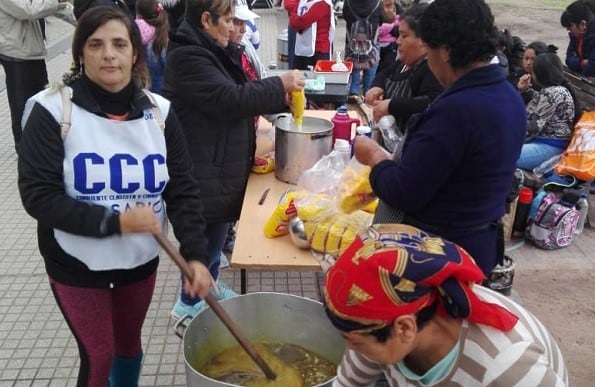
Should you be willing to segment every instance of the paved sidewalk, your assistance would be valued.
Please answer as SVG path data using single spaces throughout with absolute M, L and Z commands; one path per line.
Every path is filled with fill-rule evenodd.
M 17 190 L 16 175 L 17 162 L 10 127 L 10 116 L 5 92 L 0 90 L 0 170 L 0 283 L 0 387 L 17 386 L 75 386 L 78 367 L 78 354 L 75 342 L 50 292 L 42 260 L 37 247 L 35 222 L 23 210 Z M 186 380 L 181 341 L 172 332 L 169 314 L 179 292 L 179 271 L 164 254 L 159 267 L 156 289 L 143 330 L 143 342 L 145 357 L 141 380 L 142 386 L 185 386 Z M 540 267 L 546 270 L 578 269 L 591 271 L 594 267 L 595 232 L 587 230 L 569 247 L 551 254 L 528 246 L 519 246 L 510 253 L 517 261 L 517 270 Z M 254 271 L 248 273 L 248 292 L 267 291 L 285 292 L 312 298 L 319 299 L 319 278 L 314 272 L 282 272 Z M 286 14 L 282 9 L 264 10 L 254 10 L 263 17 L 257 21 L 261 32 L 262 46 L 259 51 L 265 65 L 276 57 L 276 35 L 286 26 Z M 50 80 L 55 80 L 68 69 L 70 61 L 68 37 L 73 28 L 59 20 L 49 24 L 58 36 L 50 48 L 53 56 L 47 61 Z M 240 285 L 239 270 L 224 269 L 220 277 L 238 292 Z M 336 42 L 342 47 L 344 24 L 340 19 Z

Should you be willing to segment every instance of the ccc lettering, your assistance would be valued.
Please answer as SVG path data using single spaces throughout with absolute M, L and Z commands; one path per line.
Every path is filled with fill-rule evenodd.
M 165 164 L 165 157 L 160 154 L 151 154 L 147 156 L 140 161 L 130 154 L 115 154 L 106 161 L 104 158 L 96 153 L 81 153 L 73 158 L 74 180 L 74 188 L 82 194 L 98 194 L 109 185 L 110 189 L 119 194 L 129 194 L 135 192 L 142 186 L 147 191 L 151 193 L 158 193 L 162 191 L 166 183 L 165 181 L 156 181 L 156 170 L 157 166 Z M 109 181 L 88 181 L 88 173 L 87 169 L 91 165 L 98 167 L 104 166 L 108 168 Z M 142 181 L 129 181 L 133 176 L 139 176 L 138 168 L 142 168 Z M 129 178 L 125 186 L 123 177 Z

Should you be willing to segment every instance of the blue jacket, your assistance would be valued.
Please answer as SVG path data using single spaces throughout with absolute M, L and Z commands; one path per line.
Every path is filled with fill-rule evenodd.
M 519 94 L 505 79 L 498 65 L 489 65 L 469 72 L 444 91 L 426 111 L 411 119 L 405 144 L 399 161 L 386 160 L 376 165 L 371 172 L 370 181 L 375 193 L 387 204 L 404 212 L 407 218 L 413 218 L 441 231 L 436 233 L 461 245 L 468 250 L 485 272 L 489 272 L 496 262 L 497 228 L 481 226 L 497 221 L 504 215 L 506 198 L 511 188 L 513 176 L 526 132 L 526 116 L 524 104 Z
M 588 28 L 582 43 L 582 58 L 578 54 L 578 48 L 579 40 L 569 32 L 569 43 L 566 54 L 566 64 L 572 71 L 580 73 L 586 76 L 595 76 L 595 22 L 588 24 Z M 581 63 L 582 59 L 588 59 L 587 66 L 581 67 Z

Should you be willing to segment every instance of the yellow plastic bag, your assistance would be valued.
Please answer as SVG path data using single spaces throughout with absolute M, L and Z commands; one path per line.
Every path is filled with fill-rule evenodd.
M 348 214 L 354 211 L 362 209 L 374 201 L 376 197 L 369 182 L 370 167 L 361 164 L 353 157 L 343 171 L 338 191 L 339 207 L 342 211 Z
M 283 198 L 271 215 L 264 226 L 263 231 L 267 239 L 289 234 L 289 230 L 288 226 L 290 218 L 296 215 L 296 210 L 294 203 L 295 192 L 288 192 Z
M 571 175 L 577 178 L 586 181 L 595 179 L 595 111 L 585 111 L 575 126 L 571 141 L 555 168 L 555 172 L 561 175 Z

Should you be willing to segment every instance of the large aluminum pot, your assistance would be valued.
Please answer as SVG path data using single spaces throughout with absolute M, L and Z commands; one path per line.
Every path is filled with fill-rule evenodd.
M 260 292 L 242 295 L 221 301 L 221 305 L 241 329 L 248 339 L 254 341 L 258 340 L 289 343 L 298 345 L 339 364 L 344 350 L 344 341 L 339 333 L 328 320 L 321 303 L 314 300 L 289 294 Z M 239 344 L 209 307 L 196 315 L 183 333 L 183 348 L 187 379 L 187 385 L 191 387 L 205 387 L 234 386 L 210 378 L 197 371 L 192 365 L 203 364 L 223 349 Z M 331 386 L 333 379 L 317 386 Z M 179 333 L 179 326 L 176 326 L 176 333 Z
M 329 153 L 332 149 L 332 137 L 333 125 L 331 121 L 325 119 L 312 117 L 303 117 L 303 122 L 301 130 L 296 126 L 294 121 L 290 115 L 281 115 L 274 121 L 275 133 L 275 175 L 277 179 L 296 185 L 300 177 L 304 171 L 310 168 L 321 158 Z

